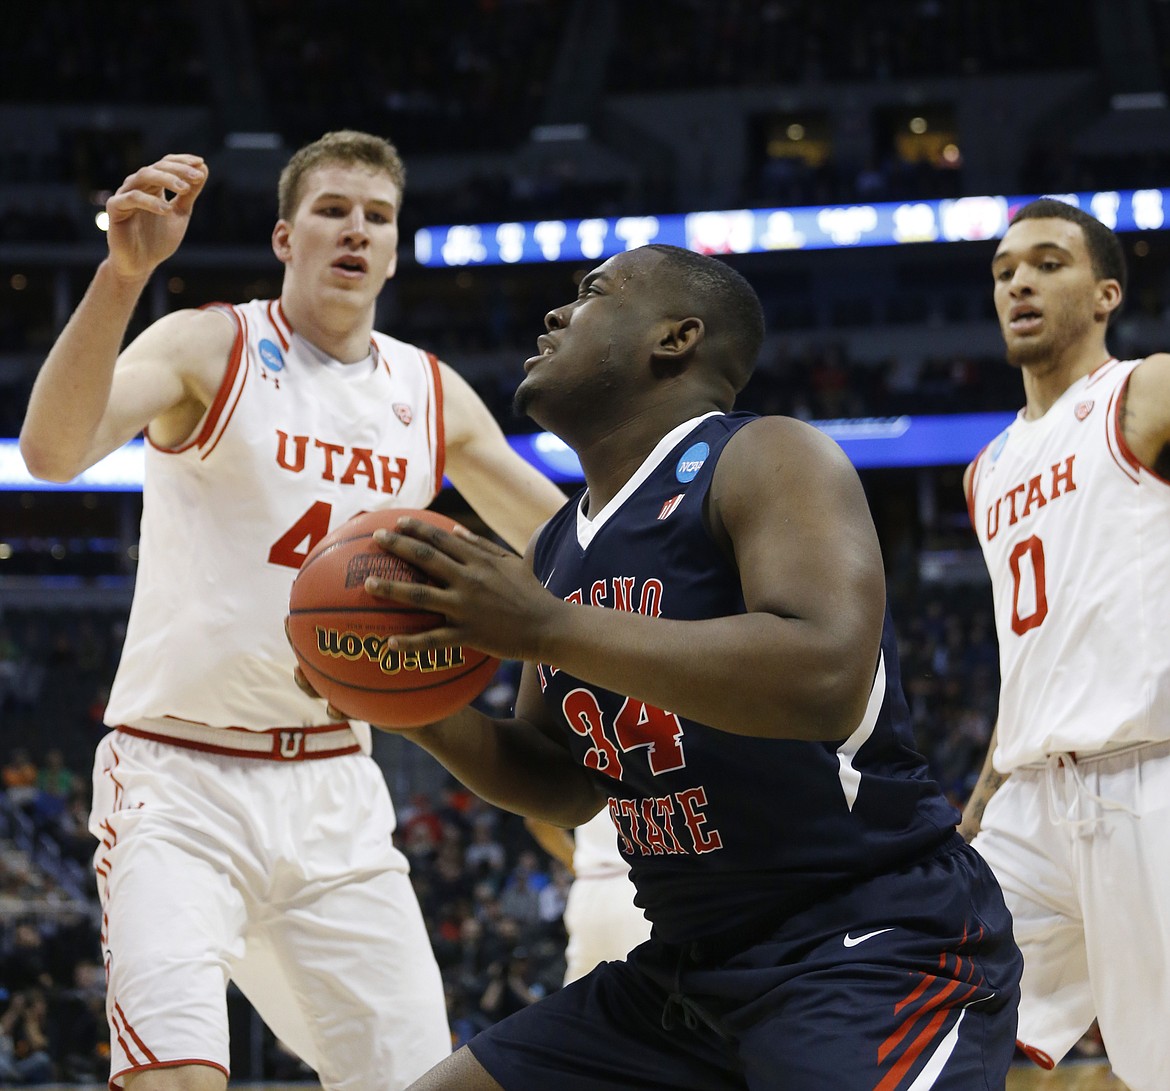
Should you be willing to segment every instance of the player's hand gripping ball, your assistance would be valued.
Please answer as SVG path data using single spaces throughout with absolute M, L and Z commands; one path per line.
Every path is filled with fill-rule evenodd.
M 487 687 L 500 661 L 474 649 L 457 647 L 405 653 L 387 646 L 388 636 L 418 632 L 443 624 L 443 615 L 394 604 L 370 595 L 363 587 L 368 576 L 428 584 L 429 578 L 412 565 L 380 549 L 371 537 L 378 528 L 392 529 L 400 517 L 407 516 L 450 530 L 457 524 L 445 516 L 426 510 L 394 509 L 357 515 L 325 537 L 307 556 L 291 587 L 288 634 L 301 670 L 318 694 L 347 715 L 387 727 L 414 727 L 436 721 L 464 707 Z

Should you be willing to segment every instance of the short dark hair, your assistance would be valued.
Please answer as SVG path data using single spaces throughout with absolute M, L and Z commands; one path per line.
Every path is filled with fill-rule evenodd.
M 1094 275 L 1098 279 L 1114 279 L 1120 284 L 1123 301 L 1127 284 L 1127 271 L 1123 248 L 1116 234 L 1098 219 L 1081 209 L 1055 198 L 1040 198 L 1022 206 L 1011 219 L 1012 226 L 1023 220 L 1056 218 L 1078 225 L 1082 230 Z M 1120 306 L 1111 317 L 1120 311 Z
M 756 291 L 741 274 L 719 259 L 672 245 L 652 243 L 647 246 L 664 257 L 684 305 L 703 318 L 711 334 L 724 340 L 731 358 L 721 362 L 736 391 L 741 390 L 751 375 L 764 338 L 765 326 L 763 309 Z

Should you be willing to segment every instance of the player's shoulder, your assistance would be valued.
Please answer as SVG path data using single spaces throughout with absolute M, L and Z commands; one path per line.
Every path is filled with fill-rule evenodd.
M 441 368 L 446 367 L 434 352 L 425 347 L 401 339 L 383 331 L 374 329 L 371 334 L 380 351 L 393 356 L 400 356 L 409 355 L 416 358 L 428 359 Z
M 181 367 L 194 361 L 227 361 L 237 335 L 237 326 L 230 313 L 203 309 L 181 309 L 160 317 L 138 336 L 121 355 L 129 360 L 151 357 Z
M 1160 352 L 1147 356 L 1136 363 L 1127 379 L 1128 397 L 1131 404 L 1149 401 L 1165 403 L 1170 400 L 1170 353 Z
M 1149 355 L 1137 361 L 1134 371 L 1135 376 L 1139 371 L 1146 375 L 1163 379 L 1170 374 L 1170 352 L 1158 352 Z
M 1170 353 L 1156 353 L 1142 359 L 1127 376 L 1126 383 L 1126 413 L 1124 426 L 1126 438 L 1131 446 L 1148 441 L 1158 449 L 1150 457 L 1160 458 L 1163 450 L 1170 441 Z
M 815 474 L 854 473 L 852 465 L 839 444 L 822 430 L 800 419 L 785 416 L 769 415 L 746 420 L 727 442 L 721 465 L 726 462 L 727 467 L 768 473 Z
M 166 336 L 192 336 L 202 339 L 233 341 L 238 327 L 232 309 L 226 306 L 213 306 L 204 308 L 185 308 L 171 312 L 155 321 L 148 329 Z

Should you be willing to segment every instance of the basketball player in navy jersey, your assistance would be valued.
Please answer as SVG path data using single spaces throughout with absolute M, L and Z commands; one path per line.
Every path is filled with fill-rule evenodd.
M 660 1088 L 664 1091 L 783 1088 L 789 1091 L 1003 1088 L 1013 1051 L 1021 964 L 999 888 L 989 870 L 954 831 L 958 814 L 944 799 L 913 747 L 885 596 L 879 545 L 858 477 L 837 445 L 803 422 L 730 413 L 764 335 L 760 302 L 746 281 L 719 260 L 652 244 L 614 257 L 583 278 L 578 299 L 551 312 L 516 396 L 518 407 L 569 443 L 580 456 L 587 488 L 539 531 L 523 560 L 468 532 L 446 533 L 407 519 L 377 536 L 383 548 L 426 569 L 438 586 L 367 581 L 372 592 L 444 614 L 444 626 L 395 640 L 402 649 L 465 644 L 525 663 L 514 720 L 491 719 L 471 709 L 406 735 L 495 805 L 569 828 L 608 807 L 653 933 L 649 942 L 487 1030 L 411 1086 L 416 1090 Z

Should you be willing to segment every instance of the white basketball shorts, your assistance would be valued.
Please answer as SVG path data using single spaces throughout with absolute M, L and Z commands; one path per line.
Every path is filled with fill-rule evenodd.
M 394 816 L 382 773 L 363 753 L 287 763 L 199 752 L 112 731 L 97 747 L 91 828 L 100 841 L 94 860 L 104 912 L 103 949 L 107 971 L 113 1086 L 138 1069 L 198 1063 L 229 1071 L 226 982 L 234 980 L 275 1034 L 316 1070 L 326 1089 L 403 1088 L 451 1051 L 442 984 L 404 858 L 391 844 Z
M 1086 756 L 1054 755 L 1046 764 L 1016 769 L 987 805 L 981 831 L 973 843 L 995 871 L 1014 921 L 1014 931 L 1024 959 L 1018 1038 L 1058 1062 L 1097 1017 L 1112 1068 L 1132 1091 L 1166 1091 L 1170 1082 L 1170 862 L 1170 742 L 1129 746 Z

